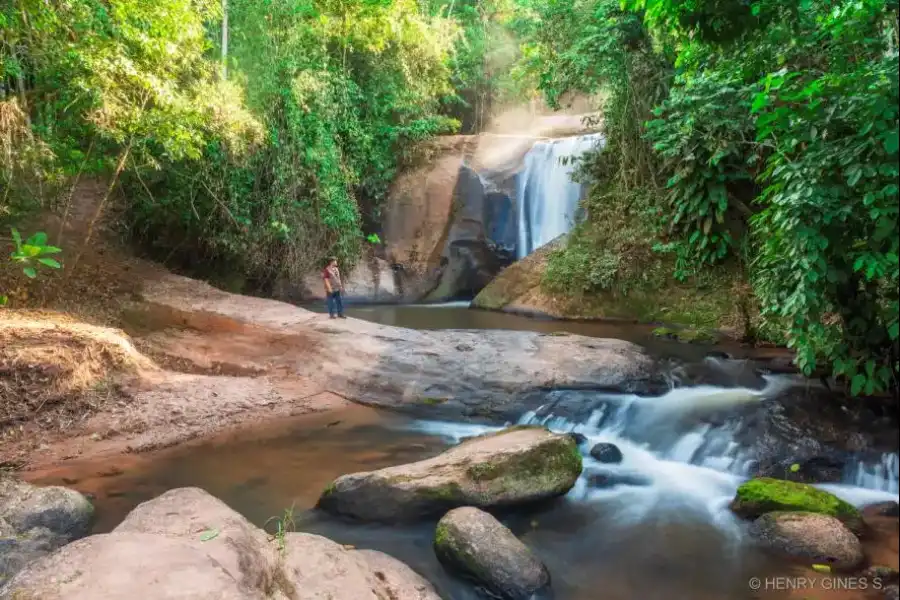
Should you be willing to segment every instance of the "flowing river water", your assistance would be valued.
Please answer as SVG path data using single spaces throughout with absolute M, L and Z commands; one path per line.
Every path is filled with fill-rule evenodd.
M 740 482 L 748 476 L 747 448 L 737 439 L 733 420 L 710 419 L 710 415 L 739 411 L 793 385 L 790 376 L 759 377 L 741 360 L 702 357 L 711 349 L 654 341 L 649 329 L 635 326 L 541 321 L 469 310 L 460 305 L 434 307 L 351 307 L 349 315 L 393 325 L 421 328 L 486 328 L 566 330 L 587 335 L 622 338 L 644 344 L 652 352 L 677 356 L 684 362 L 700 363 L 730 384 L 676 388 L 660 398 L 590 392 L 561 392 L 540 409 L 521 414 L 519 423 L 542 423 L 554 430 L 582 433 L 584 454 L 597 442 L 615 443 L 625 457 L 619 465 L 602 464 L 587 456 L 582 477 L 566 498 L 540 506 L 511 511 L 499 516 L 549 566 L 556 600 L 712 600 L 866 598 L 859 591 L 806 593 L 751 588 L 752 577 L 772 581 L 779 576 L 809 576 L 809 572 L 763 554 L 747 542 L 744 526 L 726 508 Z M 321 534 L 344 544 L 386 551 L 407 563 L 434 583 L 439 593 L 448 600 L 474 600 L 481 597 L 473 586 L 446 573 L 430 550 L 434 523 L 403 527 L 350 523 L 312 510 L 321 491 L 338 475 L 411 462 L 436 455 L 464 437 L 503 427 L 419 420 L 355 406 L 342 411 L 295 418 L 259 430 L 225 434 L 212 440 L 142 456 L 124 456 L 105 463 L 78 463 L 35 475 L 40 482 L 65 484 L 95 495 L 98 516 L 95 532 L 111 531 L 135 505 L 174 487 L 199 486 L 217 496 L 261 527 L 291 508 L 296 529 Z M 842 483 L 822 486 L 857 505 L 898 498 L 898 454 L 889 452 L 878 458 L 846 466 Z M 868 550 L 874 563 L 897 565 L 897 534 L 889 531 L 869 542 Z

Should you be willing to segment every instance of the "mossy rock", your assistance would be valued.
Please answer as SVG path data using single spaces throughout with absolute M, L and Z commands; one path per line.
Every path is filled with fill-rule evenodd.
M 436 528 L 433 547 L 438 560 L 447 568 L 479 584 L 491 592 L 492 596 L 506 600 L 531 600 L 550 596 L 550 574 L 541 561 L 514 534 L 491 515 L 473 507 L 463 507 L 452 510 L 442 517 Z
M 554 434 L 540 426 L 515 426 L 505 430 L 471 438 L 435 458 L 371 472 L 346 475 L 337 479 L 320 498 L 318 506 L 328 512 L 369 521 L 392 522 L 412 521 L 437 515 L 460 506 L 492 507 L 518 505 L 547 499 L 565 494 L 574 486 L 582 471 L 582 460 L 576 442 L 568 435 Z
M 771 512 L 794 511 L 829 515 L 842 521 L 850 530 L 859 535 L 865 530 L 861 514 L 855 507 L 832 494 L 807 484 L 771 478 L 756 478 L 743 483 L 738 489 L 730 507 L 735 514 L 748 519 L 754 519 Z

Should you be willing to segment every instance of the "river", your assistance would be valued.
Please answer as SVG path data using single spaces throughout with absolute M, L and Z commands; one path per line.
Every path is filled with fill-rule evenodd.
M 620 465 L 606 465 L 586 457 L 585 471 L 575 488 L 562 500 L 507 513 L 500 516 L 547 565 L 552 575 L 555 600 L 750 600 L 754 598 L 803 598 L 786 592 L 751 590 L 749 579 L 809 574 L 759 552 L 746 541 L 744 525 L 732 516 L 726 505 L 749 470 L 745 446 L 736 438 L 735 421 L 711 417 L 725 413 L 737 414 L 796 383 L 789 376 L 759 376 L 747 360 L 722 358 L 721 349 L 656 340 L 647 326 L 538 320 L 466 309 L 464 304 L 436 306 L 349 307 L 348 315 L 395 326 L 434 329 L 531 329 L 545 332 L 562 331 L 629 340 L 687 364 L 701 365 L 729 385 L 679 387 L 658 398 L 572 391 L 536 411 L 520 414 L 519 423 L 543 423 L 556 431 L 575 431 L 585 436 L 584 453 L 596 442 L 615 443 L 625 456 Z M 273 528 L 271 519 L 290 511 L 295 529 L 321 534 L 345 544 L 381 550 L 398 557 L 429 579 L 446 600 L 474 600 L 482 597 L 473 586 L 448 574 L 437 562 L 430 547 L 434 522 L 406 528 L 346 522 L 312 510 L 320 493 L 337 475 L 410 462 L 436 455 L 463 437 L 502 427 L 418 420 L 355 406 L 338 412 L 293 418 L 259 430 L 225 434 L 210 440 L 146 455 L 121 457 L 102 463 L 76 463 L 35 475 L 39 482 L 65 484 L 94 495 L 98 516 L 95 532 L 111 531 L 135 505 L 174 487 L 199 486 L 217 496 L 258 525 Z M 857 505 L 898 497 L 897 453 L 887 453 L 879 459 L 847 467 L 842 484 L 824 486 Z M 881 562 L 896 562 L 896 534 L 868 542 L 869 555 Z M 733 357 L 747 351 L 736 345 L 725 352 Z M 835 595 L 822 598 L 859 598 Z

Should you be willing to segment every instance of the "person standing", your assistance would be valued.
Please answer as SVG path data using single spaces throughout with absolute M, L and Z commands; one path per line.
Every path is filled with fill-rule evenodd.
M 344 289 L 336 257 L 331 257 L 322 273 L 326 293 L 327 303 L 330 318 L 339 318 L 344 319 L 342 299 L 341 295 Z

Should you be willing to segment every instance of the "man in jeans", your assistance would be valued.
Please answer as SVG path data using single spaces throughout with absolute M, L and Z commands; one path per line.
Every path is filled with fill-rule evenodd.
M 342 319 L 346 318 L 343 313 L 343 308 L 341 294 L 344 288 L 342 282 L 338 265 L 337 259 L 333 257 L 328 259 L 328 262 L 322 274 L 326 293 L 329 316 L 333 319 L 337 317 Z

